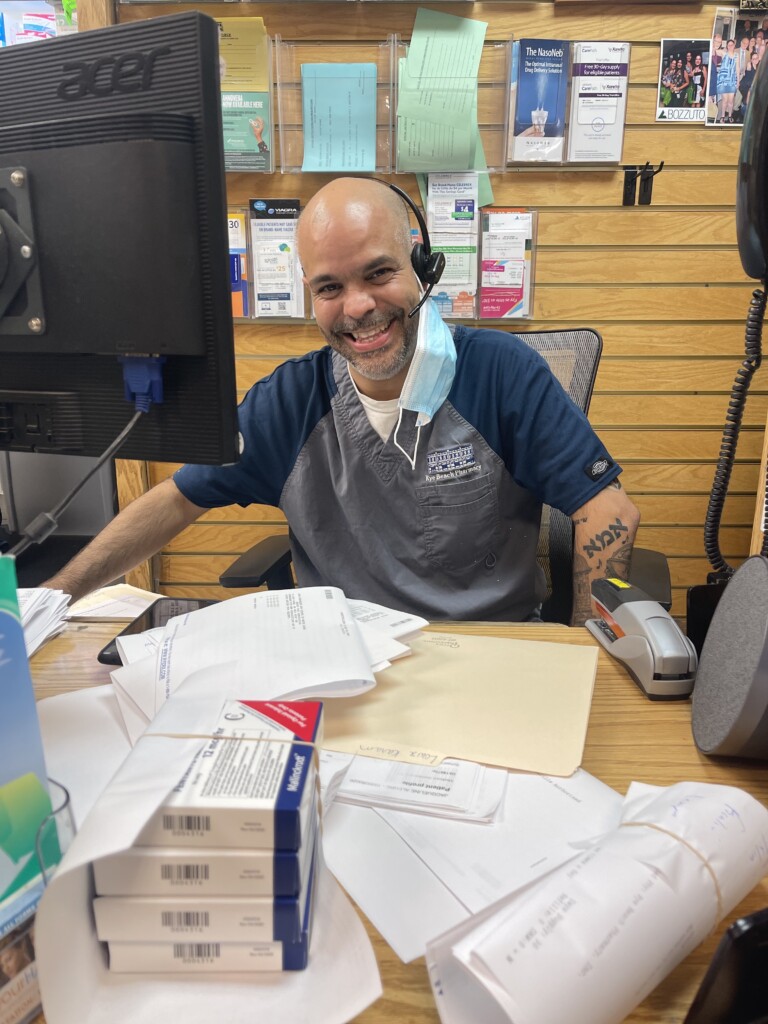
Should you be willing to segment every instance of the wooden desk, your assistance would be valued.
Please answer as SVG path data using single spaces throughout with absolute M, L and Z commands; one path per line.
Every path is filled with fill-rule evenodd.
M 768 767 L 764 763 L 708 760 L 696 750 L 690 731 L 690 703 L 652 703 L 646 700 L 622 668 L 601 651 L 583 764 L 584 768 L 623 794 L 632 780 L 664 785 L 687 779 L 740 786 L 768 805 Z M 32 659 L 32 672 L 37 698 L 109 682 L 108 669 L 95 661 L 97 652 L 116 633 L 115 625 L 71 625 L 65 634 L 50 643 Z M 360 1024 L 438 1024 L 439 1020 L 428 984 L 423 959 L 405 966 L 370 924 L 366 922 L 380 967 L 384 989 L 383 997 L 355 1020 Z M 722 932 L 732 919 L 768 906 L 768 881 L 764 880 L 722 925 L 626 1019 L 631 1024 L 681 1024 Z M 458 626 L 462 633 L 594 645 L 594 641 L 586 631 L 557 626 L 474 623 Z M 456 626 L 444 625 L 431 627 L 442 632 L 458 631 Z M 45 1024 L 41 1015 L 35 1024 Z

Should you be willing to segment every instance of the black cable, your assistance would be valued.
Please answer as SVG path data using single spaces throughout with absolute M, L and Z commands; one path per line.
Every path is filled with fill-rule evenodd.
M 103 453 L 92 468 L 58 504 L 49 512 L 38 515 L 22 532 L 22 539 L 7 553 L 17 557 L 33 544 L 40 543 L 56 530 L 59 518 L 92 476 L 120 449 L 139 420 L 144 414 L 144 410 L 137 410 L 132 418 L 120 434 Z
M 763 289 L 755 289 L 752 294 L 745 329 L 745 357 L 737 373 L 732 389 L 721 443 L 719 456 L 706 514 L 704 534 L 705 552 L 715 573 L 721 577 L 730 578 L 736 570 L 723 559 L 719 545 L 719 531 L 721 518 L 731 476 L 748 390 L 753 376 L 761 362 L 761 339 L 767 296 Z M 764 537 L 764 555 L 768 547 L 768 543 Z M 768 484 L 767 480 L 766 500 L 768 501 Z

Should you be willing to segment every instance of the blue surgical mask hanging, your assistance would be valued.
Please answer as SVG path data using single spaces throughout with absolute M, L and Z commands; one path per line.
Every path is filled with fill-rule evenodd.
M 400 414 L 392 442 L 404 454 L 414 471 L 421 427 L 429 423 L 448 395 L 454 379 L 456 362 L 456 350 L 451 332 L 440 316 L 436 303 L 430 297 L 420 311 L 416 346 L 398 402 Z M 415 412 L 417 430 L 416 441 L 412 457 L 396 441 L 404 410 Z

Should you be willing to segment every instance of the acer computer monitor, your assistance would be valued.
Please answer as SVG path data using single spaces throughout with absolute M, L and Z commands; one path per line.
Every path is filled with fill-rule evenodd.
M 160 357 L 163 395 L 141 418 L 120 450 L 120 457 L 211 464 L 235 462 L 238 454 L 235 379 L 218 67 L 218 30 L 214 20 L 197 12 L 189 12 L 0 50 L 0 449 L 97 456 L 106 450 L 134 415 L 134 404 L 124 397 L 123 364 L 135 365 L 137 355 Z

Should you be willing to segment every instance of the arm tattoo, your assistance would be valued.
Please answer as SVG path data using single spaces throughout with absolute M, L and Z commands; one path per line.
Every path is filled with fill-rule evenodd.
M 613 524 L 610 524 L 608 528 L 595 536 L 588 543 L 582 547 L 583 552 L 590 558 L 612 545 L 618 540 L 622 540 L 622 543 L 626 543 L 628 529 L 618 517 Z
M 608 577 L 617 577 L 627 582 L 631 562 L 632 548 L 625 544 L 612 554 L 607 562 L 606 573 Z
M 586 560 L 579 553 L 574 553 L 573 564 L 573 598 L 572 621 L 574 625 L 581 625 L 590 617 L 592 608 L 591 589 L 590 578 L 593 571 Z

